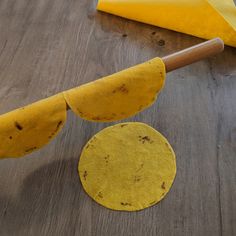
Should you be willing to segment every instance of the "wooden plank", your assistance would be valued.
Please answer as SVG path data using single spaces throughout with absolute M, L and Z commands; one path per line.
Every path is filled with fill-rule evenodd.
M 219 202 L 221 206 L 220 210 L 222 229 L 222 235 L 236 235 L 236 204 L 234 200 L 236 195 L 236 171 L 235 173 L 236 164 L 236 107 L 235 103 L 236 99 L 236 76 L 235 51 L 231 50 L 228 48 L 226 53 L 223 56 L 222 60 L 228 60 L 225 64 L 221 63 L 219 67 L 214 66 L 218 63 L 218 59 L 212 63 L 212 67 L 216 67 L 213 75 L 215 79 L 214 87 L 215 105 L 216 109 L 217 125 L 216 129 L 217 131 L 216 138 L 217 136 L 217 154 L 218 182 Z M 233 60 L 230 60 L 231 56 Z
M 235 124 L 236 114 L 236 65 L 236 50 L 227 46 L 225 52 L 222 54 L 168 74 L 166 85 L 155 104 L 147 110 L 128 120 L 146 122 L 164 134 L 172 145 L 177 155 L 177 175 L 174 185 L 167 197 L 157 205 L 143 211 L 132 213 L 111 211 L 93 202 L 82 189 L 77 172 L 77 165 L 82 147 L 91 136 L 109 124 L 100 124 L 84 121 L 69 112 L 66 126 L 54 141 L 39 151 L 21 159 L 5 159 L 0 161 L 0 236 L 19 235 L 108 235 L 141 235 L 236 235 L 236 205 L 234 200 L 236 196 L 236 128 Z M 197 38 L 124 19 L 95 11 L 96 0 L 65 0 L 25 0 L 13 1 L 1 0 L 0 8 L 0 114 L 10 110 L 75 86 L 115 72 L 132 65 L 139 63 L 156 56 L 163 56 L 203 41 Z

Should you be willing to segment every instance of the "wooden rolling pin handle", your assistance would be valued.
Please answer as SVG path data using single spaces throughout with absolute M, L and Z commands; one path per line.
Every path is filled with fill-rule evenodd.
M 224 43 L 222 39 L 218 38 L 213 38 L 215 39 L 210 40 L 183 50 L 162 58 L 166 67 L 166 72 L 169 72 L 174 70 L 180 68 L 198 61 L 221 52 L 224 50 Z

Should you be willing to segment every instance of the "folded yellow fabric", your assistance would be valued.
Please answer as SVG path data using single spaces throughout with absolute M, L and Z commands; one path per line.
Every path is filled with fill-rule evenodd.
M 222 38 L 226 44 L 231 46 L 236 47 L 236 8 L 233 0 L 99 0 L 98 2 L 97 9 L 106 12 L 130 19 L 150 24 L 169 29 L 207 39 L 218 37 Z

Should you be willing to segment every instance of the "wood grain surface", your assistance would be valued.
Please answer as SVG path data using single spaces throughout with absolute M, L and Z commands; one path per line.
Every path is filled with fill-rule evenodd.
M 5 159 L 0 161 L 0 236 L 53 235 L 114 236 L 142 236 L 146 235 L 185 236 L 194 235 L 236 236 L 236 80 L 236 48 L 226 47 L 224 53 L 168 74 L 166 85 L 155 104 L 150 108 L 128 120 L 145 122 L 160 131 L 169 141 L 175 150 L 177 158 L 177 176 L 171 190 L 165 199 L 158 204 L 145 210 L 132 213 L 112 211 L 100 206 L 88 197 L 83 190 L 77 172 L 77 166 L 82 147 L 92 135 L 111 124 L 85 122 L 69 111 L 66 126 L 54 141 L 39 151 L 20 159 Z M 204 41 L 203 40 L 164 29 L 127 20 L 96 11 L 96 0 L 0 0 L 0 114 L 4 113 L 18 107 L 67 89 L 112 73 L 157 56 L 163 56 Z

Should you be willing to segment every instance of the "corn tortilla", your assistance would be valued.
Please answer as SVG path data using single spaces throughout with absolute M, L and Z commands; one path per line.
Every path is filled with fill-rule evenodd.
M 160 201 L 167 193 L 170 189 L 174 180 L 176 173 L 176 162 L 174 152 L 167 140 L 159 132 L 147 125 L 142 123 L 134 122 L 132 123 L 124 123 L 115 125 L 104 129 L 91 138 L 84 148 L 81 155 L 78 167 L 80 178 L 83 186 L 88 195 L 98 203 L 106 207 L 114 210 L 135 211 L 149 207 Z
M 87 120 L 99 122 L 105 122 L 114 121 L 130 117 L 150 106 L 156 99 L 158 94 L 164 85 L 165 77 L 165 67 L 161 58 L 156 58 L 111 75 L 95 81 L 64 92 L 64 96 L 69 107 L 78 115 L 82 118 Z
M 64 99 L 63 94 L 56 95 L 21 108 L 15 110 L 0 116 L 0 158 L 13 157 L 18 157 L 23 156 L 37 150 L 48 143 L 52 139 L 53 139 L 62 128 L 66 120 L 66 103 Z

